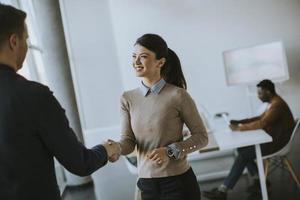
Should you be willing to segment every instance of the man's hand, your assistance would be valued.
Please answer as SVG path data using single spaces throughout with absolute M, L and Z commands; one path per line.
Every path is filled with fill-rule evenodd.
M 240 122 L 240 120 L 230 120 L 230 124 L 234 125 L 238 125 Z
M 104 146 L 106 150 L 108 155 L 108 159 L 110 162 L 114 162 L 118 160 L 121 154 L 121 147 L 119 143 L 109 139 L 108 141 L 103 144 L 103 146 Z
M 154 162 L 158 165 L 162 165 L 164 163 L 169 161 L 169 158 L 167 154 L 167 149 L 165 147 L 161 147 L 161 148 L 154 149 L 151 153 L 147 155 L 148 159 L 152 160 Z
M 232 131 L 241 131 L 241 129 L 240 124 L 230 124 L 229 126 Z

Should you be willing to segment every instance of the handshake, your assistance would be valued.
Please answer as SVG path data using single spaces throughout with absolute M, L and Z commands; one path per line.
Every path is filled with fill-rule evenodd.
M 108 158 L 108 159 L 110 162 L 114 162 L 118 160 L 121 154 L 121 147 L 120 143 L 114 141 L 109 139 L 110 140 L 108 140 L 104 143 L 102 144 L 105 148 L 107 152 Z

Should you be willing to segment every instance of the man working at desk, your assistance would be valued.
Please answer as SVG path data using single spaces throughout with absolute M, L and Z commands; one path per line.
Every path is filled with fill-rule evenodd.
M 276 152 L 285 146 L 288 142 L 292 133 L 295 124 L 293 116 L 287 104 L 280 96 L 276 94 L 275 87 L 272 81 L 268 80 L 262 80 L 257 86 L 258 97 L 263 102 L 269 103 L 269 105 L 265 112 L 259 116 L 247 119 L 239 120 L 231 120 L 230 128 L 234 131 L 244 131 L 249 130 L 262 129 L 271 136 L 273 140 L 272 142 L 261 145 L 262 155 L 268 155 Z M 254 146 L 247 146 L 249 147 L 238 148 L 238 156 L 237 156 L 229 174 L 223 183 L 217 188 L 215 188 L 210 191 L 205 191 L 204 196 L 210 199 L 219 200 L 225 200 L 227 197 L 227 191 L 233 188 L 246 167 L 253 178 L 254 184 L 247 191 L 251 193 L 248 199 L 257 199 L 260 184 L 259 183 L 258 170 L 255 162 L 256 156 Z

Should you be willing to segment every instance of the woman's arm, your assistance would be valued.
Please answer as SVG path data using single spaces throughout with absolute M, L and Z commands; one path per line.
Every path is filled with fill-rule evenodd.
M 120 111 L 121 115 L 121 138 L 120 143 L 122 151 L 121 152 L 122 155 L 127 155 L 133 152 L 135 148 L 136 144 L 136 139 L 132 130 L 131 123 L 130 110 L 129 104 L 126 98 L 126 93 L 124 93 L 121 98 L 121 107 Z
M 204 147 L 208 144 L 208 138 L 207 131 L 201 118 L 194 102 L 190 95 L 184 90 L 181 95 L 181 102 L 179 108 L 180 115 L 183 121 L 191 132 L 191 136 L 187 139 L 183 141 L 179 142 L 173 144 L 179 152 L 178 158 L 182 158 L 188 154 Z

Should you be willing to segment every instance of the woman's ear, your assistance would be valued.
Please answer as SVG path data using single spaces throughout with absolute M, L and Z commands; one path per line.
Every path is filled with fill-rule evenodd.
M 159 68 L 163 67 L 166 62 L 166 58 L 163 58 L 159 59 L 158 67 L 161 67 Z

